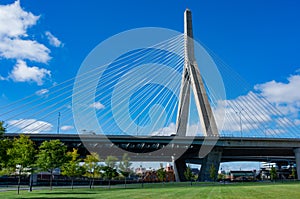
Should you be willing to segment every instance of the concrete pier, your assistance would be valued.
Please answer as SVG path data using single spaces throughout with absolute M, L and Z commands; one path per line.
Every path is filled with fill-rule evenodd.
M 300 180 L 300 148 L 298 148 L 294 149 L 294 150 L 296 162 L 297 177 L 298 180 Z

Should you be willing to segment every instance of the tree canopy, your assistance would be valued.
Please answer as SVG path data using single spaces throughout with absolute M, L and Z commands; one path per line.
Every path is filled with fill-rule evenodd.
M 12 144 L 12 147 L 7 150 L 7 154 L 10 156 L 9 163 L 14 166 L 19 165 L 20 169 L 25 168 L 30 166 L 34 163 L 34 159 L 36 151 L 34 147 L 34 144 L 32 140 L 30 140 L 29 136 L 22 135 L 21 134 L 19 138 L 15 138 Z
M 164 181 L 166 177 L 166 173 L 167 174 L 164 168 L 161 168 L 157 170 L 157 176 L 159 180 L 160 181 Z
M 194 176 L 190 167 L 189 165 L 184 172 L 184 175 L 187 181 L 192 181 L 194 177 Z
M 0 121 L 0 134 L 1 138 L 6 131 L 6 129 L 4 125 L 4 121 Z
M 29 136 L 22 135 L 21 134 L 19 138 L 15 138 L 12 144 L 12 148 L 7 149 L 7 153 L 9 157 L 9 165 L 14 169 L 18 168 L 18 177 L 19 175 L 18 184 L 18 193 L 19 195 L 20 185 L 20 178 L 24 169 L 30 169 L 34 162 L 34 159 L 36 151 L 34 147 L 34 145 L 33 141 L 29 139 Z
M 65 155 L 67 147 L 59 140 L 53 140 L 49 141 L 45 141 L 41 144 L 39 148 L 39 152 L 37 156 L 36 166 L 42 171 L 46 171 L 50 172 L 51 176 L 50 181 L 50 189 L 52 189 L 52 182 L 53 176 L 52 176 L 54 169 L 59 168 L 66 162 L 66 157 Z
M 0 155 L 1 153 L 0 158 L 0 174 L 5 174 L 7 171 L 7 169 L 10 157 L 9 156 L 7 153 L 7 150 L 12 147 L 12 140 L 8 139 L 4 139 L 0 140 Z
M 78 152 L 77 154 L 78 149 L 73 148 L 73 151 L 71 152 L 67 152 L 67 156 L 66 154 L 68 160 L 67 162 L 63 164 L 62 169 L 62 175 L 67 175 L 65 176 L 71 177 L 72 181 L 71 182 L 71 186 L 73 190 L 73 185 L 74 177 L 82 175 L 84 172 L 84 171 L 83 167 L 79 165 L 81 159 L 78 158 L 79 156 Z
M 275 181 L 277 177 L 277 173 L 276 168 L 272 166 L 270 172 L 270 174 L 271 180 Z
M 108 166 L 112 168 L 116 168 L 116 163 L 118 160 L 118 158 L 114 156 L 107 156 L 107 159 L 106 157 L 105 162 L 106 166 Z
M 96 175 L 100 175 L 100 171 L 101 167 L 98 164 L 101 160 L 98 154 L 94 152 L 92 152 L 89 156 L 88 154 L 84 160 L 84 165 L 83 165 L 85 169 L 85 176 L 87 176 L 90 180 L 90 189 L 91 189 L 94 183 L 94 179 Z
M 217 176 L 217 172 L 215 167 L 214 164 L 211 164 L 210 170 L 209 171 L 211 180 L 215 181 Z
M 120 172 L 126 179 L 130 174 L 132 172 L 130 166 L 131 168 L 132 163 L 130 162 L 130 158 L 127 153 L 124 153 L 124 154 L 121 161 L 120 160 L 119 167 Z

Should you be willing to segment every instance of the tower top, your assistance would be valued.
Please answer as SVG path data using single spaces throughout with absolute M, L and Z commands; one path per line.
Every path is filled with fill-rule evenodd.
M 192 15 L 191 11 L 187 8 L 184 13 L 184 26 L 185 50 L 185 55 L 188 59 L 190 61 L 194 60 L 194 47 L 193 36 L 192 19 Z
M 191 11 L 187 8 L 184 13 L 184 32 L 188 37 L 193 38 L 192 22 L 192 15 Z

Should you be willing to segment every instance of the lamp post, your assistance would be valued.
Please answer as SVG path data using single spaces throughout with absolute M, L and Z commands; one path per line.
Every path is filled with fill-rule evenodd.
M 239 121 L 240 127 L 241 141 L 242 141 L 243 132 L 242 121 L 242 112 L 244 109 L 243 108 L 237 112 L 235 113 L 239 114 Z
M 57 125 L 57 134 L 59 134 L 60 130 L 60 120 L 61 114 L 62 113 L 58 112 Z

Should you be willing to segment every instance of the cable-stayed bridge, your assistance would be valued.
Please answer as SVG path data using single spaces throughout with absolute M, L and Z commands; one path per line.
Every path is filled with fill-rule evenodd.
M 184 34 L 171 33 L 169 38 L 163 37 L 160 42 L 141 48 L 137 48 L 126 52 L 103 64 L 94 64 L 87 59 L 87 67 L 81 68 L 76 78 L 67 80 L 50 88 L 43 89 L 32 95 L 1 107 L 0 118 L 7 123 L 8 137 L 14 136 L 18 133 L 29 133 L 32 139 L 39 143 L 43 140 L 60 138 L 70 147 L 81 147 L 81 154 L 85 155 L 92 150 L 104 155 L 119 155 L 125 152 L 130 152 L 132 159 L 158 161 L 162 160 L 173 161 L 175 166 L 177 180 L 184 180 L 183 173 L 186 167 L 186 162 L 202 163 L 200 180 L 209 180 L 209 169 L 212 164 L 218 169 L 220 161 L 248 160 L 265 161 L 282 158 L 296 161 L 300 166 L 300 144 L 299 129 L 288 115 L 284 114 L 263 96 L 258 92 L 247 90 L 244 81 L 237 75 L 210 50 L 206 51 L 201 45 L 193 40 L 192 18 L 190 10 L 185 10 Z M 223 81 L 227 92 L 230 100 L 226 99 Z M 234 92 L 241 91 L 238 97 Z M 300 173 L 299 165 L 296 170 Z

